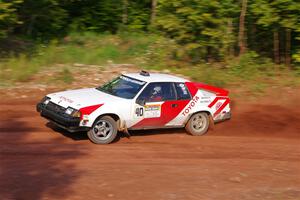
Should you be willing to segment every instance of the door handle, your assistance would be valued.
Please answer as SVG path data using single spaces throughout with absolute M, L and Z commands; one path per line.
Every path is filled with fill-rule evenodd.
M 178 104 L 172 104 L 173 109 L 174 108 L 178 106 Z

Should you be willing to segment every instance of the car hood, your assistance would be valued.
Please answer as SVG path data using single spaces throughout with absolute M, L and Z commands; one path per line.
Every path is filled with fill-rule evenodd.
M 47 96 L 51 98 L 51 102 L 52 102 L 61 106 L 66 107 L 64 108 L 71 107 L 77 109 L 78 109 L 89 106 L 108 103 L 112 103 L 116 101 L 122 101 L 122 98 L 117 97 L 100 91 L 94 88 L 86 88 L 88 89 L 83 89 L 71 90 L 60 92 L 54 93 L 47 95 Z

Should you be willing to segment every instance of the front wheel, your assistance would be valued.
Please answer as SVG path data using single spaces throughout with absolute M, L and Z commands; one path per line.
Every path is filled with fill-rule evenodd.
M 185 127 L 186 131 L 190 134 L 194 136 L 198 136 L 202 135 L 206 133 L 209 127 L 209 118 L 208 114 L 204 112 L 199 112 L 201 113 L 197 113 L 193 115 L 192 115 Z
M 117 124 L 115 120 L 109 116 L 103 116 L 95 122 L 91 130 L 88 131 L 87 134 L 89 138 L 93 143 L 98 144 L 108 144 L 110 143 L 116 138 L 117 134 Z

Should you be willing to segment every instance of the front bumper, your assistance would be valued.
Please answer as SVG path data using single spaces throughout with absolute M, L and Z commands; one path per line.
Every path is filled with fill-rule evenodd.
M 49 104 L 45 105 L 41 103 L 38 103 L 36 107 L 37 111 L 40 112 L 40 115 L 45 118 L 53 122 L 58 126 L 71 132 L 85 131 L 89 129 L 88 127 L 81 127 L 79 126 L 80 122 L 80 118 L 78 117 L 73 117 L 64 113 L 64 108 L 51 102 L 51 106 Z

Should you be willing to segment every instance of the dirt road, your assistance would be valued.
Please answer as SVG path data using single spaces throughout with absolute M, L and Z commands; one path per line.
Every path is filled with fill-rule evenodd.
M 299 99 L 293 103 L 281 105 L 276 103 L 271 104 L 266 101 L 258 103 L 245 104 L 236 102 L 233 111 L 233 119 L 227 122 L 218 124 L 206 136 L 194 137 L 187 135 L 182 129 L 168 130 L 142 131 L 134 132 L 131 138 L 123 137 L 118 141 L 110 145 L 95 145 L 90 142 L 85 134 L 72 134 L 59 130 L 53 130 L 50 125 L 35 112 L 35 104 L 39 99 L 34 97 L 27 100 L 0 99 L 0 199 L 27 199 L 31 200 L 44 199 L 79 199 L 166 200 L 186 200 L 190 199 L 201 200 L 211 199 L 216 200 L 256 200 L 266 199 L 277 200 L 300 199 L 300 118 Z M 295 106 L 298 101 L 298 107 Z

